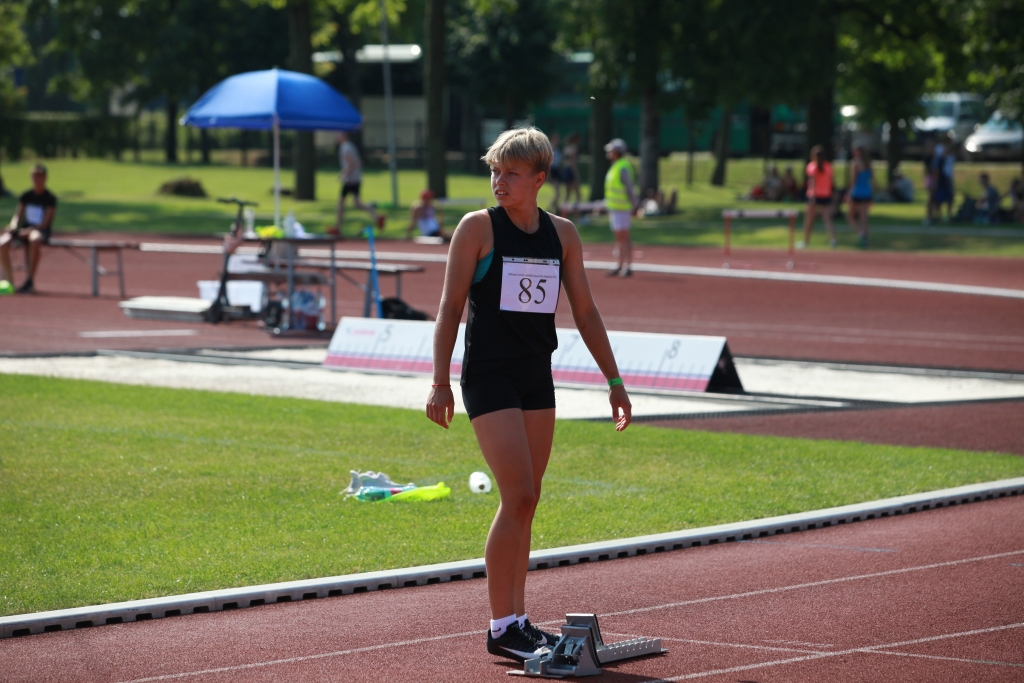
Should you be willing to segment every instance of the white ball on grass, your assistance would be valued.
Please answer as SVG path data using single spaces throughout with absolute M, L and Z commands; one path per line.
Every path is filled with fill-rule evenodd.
M 473 472 L 469 478 L 469 486 L 472 492 L 477 493 L 489 493 L 493 487 L 490 479 L 486 473 L 482 472 Z

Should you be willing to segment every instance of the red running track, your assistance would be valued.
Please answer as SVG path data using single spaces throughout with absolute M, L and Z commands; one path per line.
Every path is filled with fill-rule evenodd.
M 667 655 L 617 663 L 604 669 L 603 681 L 698 680 L 715 682 L 850 681 L 1022 681 L 1024 672 L 1024 496 L 781 536 L 531 573 L 528 586 L 534 620 L 554 625 L 566 611 L 596 611 L 608 641 L 637 635 L 660 636 L 670 651 Z M 192 683 L 281 681 L 505 681 L 512 666 L 485 653 L 486 587 L 484 580 L 469 581 L 46 634 L 0 641 L 0 679 L 6 683 L 186 681 Z

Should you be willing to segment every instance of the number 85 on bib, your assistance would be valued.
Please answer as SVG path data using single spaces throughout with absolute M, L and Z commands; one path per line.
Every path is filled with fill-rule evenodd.
M 559 293 L 559 259 L 538 259 L 511 257 L 503 257 L 500 310 L 531 313 L 555 313 Z

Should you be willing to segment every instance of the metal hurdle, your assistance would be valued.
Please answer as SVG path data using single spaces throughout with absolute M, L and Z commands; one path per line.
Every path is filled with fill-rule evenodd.
M 731 253 L 731 225 L 733 219 L 754 219 L 777 218 L 788 218 L 789 225 L 788 242 L 788 253 L 792 259 L 795 251 L 795 223 L 800 211 L 793 209 L 757 209 L 753 210 L 733 209 L 723 211 L 722 215 L 724 220 L 724 255 L 728 257 Z M 792 260 L 789 264 L 792 268 Z

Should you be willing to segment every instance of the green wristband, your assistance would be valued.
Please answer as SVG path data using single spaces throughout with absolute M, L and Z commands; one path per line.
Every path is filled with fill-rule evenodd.
M 608 380 L 609 387 L 619 386 L 623 386 L 623 381 L 621 377 L 616 377 Z

